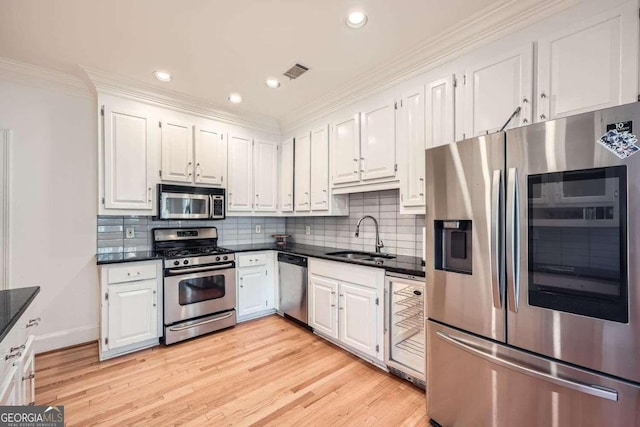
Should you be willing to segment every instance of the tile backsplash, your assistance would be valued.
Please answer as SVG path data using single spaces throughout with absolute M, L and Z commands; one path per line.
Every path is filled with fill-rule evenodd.
M 294 243 L 368 251 L 375 251 L 375 230 L 372 220 L 366 219 L 361 226 L 359 238 L 354 236 L 357 220 L 364 215 L 370 215 L 378 220 L 380 228 L 380 236 L 384 244 L 383 252 L 392 254 L 422 257 L 422 229 L 425 219 L 424 215 L 403 215 L 399 213 L 399 190 L 388 190 L 374 192 L 350 194 L 349 199 L 350 216 L 343 217 L 232 217 L 216 221 L 154 221 L 152 217 L 140 216 L 98 216 L 97 225 L 97 253 L 104 253 L 143 251 L 152 249 L 152 229 L 162 227 L 181 227 L 214 226 L 218 228 L 220 246 L 230 245 L 273 242 L 272 234 L 286 232 Z M 133 228 L 134 238 L 126 238 L 126 228 Z M 260 225 L 262 230 L 260 234 L 255 233 L 256 225 Z M 306 226 L 310 227 L 310 235 L 305 234 Z
M 355 230 L 358 219 L 365 215 L 371 215 L 379 221 L 380 237 L 384 244 L 382 252 L 399 255 L 422 257 L 422 230 L 425 220 L 425 215 L 407 215 L 399 213 L 399 190 L 386 190 L 382 191 L 349 194 L 349 209 L 350 215 L 346 217 L 289 217 L 286 221 L 286 232 L 292 236 L 293 241 L 297 243 L 357 250 L 375 251 L 375 230 L 373 222 L 369 219 L 365 219 L 361 225 L 359 237 L 355 238 Z M 305 234 L 306 226 L 310 226 L 310 235 Z
M 273 242 L 272 234 L 285 232 L 286 221 L 284 217 L 236 217 L 213 221 L 154 221 L 152 217 L 140 216 L 98 216 L 97 225 L 97 253 L 130 252 L 152 250 L 152 235 L 151 230 L 155 228 L 178 227 L 194 227 L 213 226 L 217 227 L 219 238 L 218 242 L 219 246 L 230 245 Z M 127 227 L 134 229 L 134 238 L 125 237 Z M 255 234 L 256 225 L 261 225 L 261 234 Z

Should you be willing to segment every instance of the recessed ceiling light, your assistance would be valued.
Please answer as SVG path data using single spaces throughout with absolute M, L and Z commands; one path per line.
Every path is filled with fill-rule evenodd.
M 155 71 L 153 74 L 158 80 L 164 82 L 168 82 L 172 80 L 171 74 L 169 72 L 163 71 Z
M 368 18 L 364 11 L 353 11 L 347 16 L 346 23 L 350 28 L 360 28 L 364 26 L 367 22 Z
M 280 87 L 280 83 L 277 79 L 273 78 L 268 78 L 265 82 L 266 86 L 273 89 Z
M 236 93 L 233 93 L 229 95 L 228 100 L 232 103 L 237 104 L 241 102 L 242 100 L 242 98 L 240 94 Z

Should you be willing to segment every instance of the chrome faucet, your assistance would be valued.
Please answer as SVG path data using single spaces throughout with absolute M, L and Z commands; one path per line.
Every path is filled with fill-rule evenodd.
M 378 221 L 373 217 L 369 215 L 365 215 L 359 219 L 356 226 L 355 237 L 359 237 L 359 232 L 360 226 L 363 220 L 367 218 L 369 218 L 374 221 L 376 236 L 376 243 L 375 252 L 377 253 L 381 253 L 380 249 L 384 247 L 384 245 L 379 236 L 379 228 Z

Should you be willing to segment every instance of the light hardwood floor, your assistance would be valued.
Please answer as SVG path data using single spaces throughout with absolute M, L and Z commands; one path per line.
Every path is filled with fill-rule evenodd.
M 38 405 L 64 405 L 67 425 L 174 425 L 211 426 L 233 425 L 316 426 L 402 426 L 427 425 L 425 394 L 410 384 L 380 370 L 290 322 L 275 315 L 241 324 L 231 329 L 167 347 L 161 346 L 102 362 L 98 362 L 98 346 L 94 343 L 36 356 L 36 401 Z

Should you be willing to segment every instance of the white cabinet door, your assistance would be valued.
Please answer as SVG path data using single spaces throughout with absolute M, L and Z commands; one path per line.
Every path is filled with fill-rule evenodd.
M 269 300 L 267 288 L 267 284 L 268 274 L 266 266 L 260 267 L 238 269 L 238 316 L 241 317 L 265 310 L 269 308 Z M 271 309 L 273 306 L 273 296 L 271 299 Z
M 398 146 L 398 150 L 402 157 L 402 171 L 400 200 L 403 206 L 424 206 L 424 187 L 425 165 L 424 157 L 425 143 L 425 89 L 422 85 L 412 90 L 408 91 L 401 101 L 401 109 L 400 140 Z
M 365 287 L 355 284 L 340 282 L 340 288 L 339 303 L 340 313 L 339 323 L 340 327 L 339 334 L 339 340 L 345 344 L 368 355 L 376 357 L 377 353 L 376 347 L 377 345 L 376 330 L 377 324 L 376 293 L 375 289 Z
M 621 7 L 614 8 L 593 19 L 571 24 L 561 31 L 548 36 L 538 41 L 538 49 L 537 122 L 637 101 L 638 88 L 638 11 L 636 2 L 629 2 Z
M 368 180 L 396 177 L 396 143 L 395 138 L 396 134 L 395 119 L 395 102 L 391 100 L 381 103 L 377 103 L 366 109 L 361 114 L 361 130 L 362 134 L 361 145 L 360 170 L 362 180 Z
M 309 277 L 309 325 L 315 330 L 333 338 L 338 338 L 337 298 L 338 282 L 332 279 L 311 274 Z
M 294 208 L 293 203 L 294 175 L 294 145 L 293 138 L 292 138 L 282 143 L 281 149 L 280 176 L 279 206 L 282 212 L 292 212 Z
M 153 186 L 150 173 L 152 149 L 158 145 L 157 134 L 152 128 L 153 124 L 157 127 L 157 122 L 153 122 L 144 109 L 130 106 L 121 106 L 115 103 L 104 105 L 104 176 L 105 195 L 104 206 L 108 209 L 120 209 L 149 210 L 153 209 Z
M 108 349 L 112 350 L 117 348 L 158 337 L 158 314 L 157 281 L 153 279 L 120 284 L 108 285 Z
M 360 179 L 360 115 L 357 114 L 341 120 L 337 120 L 332 126 L 331 151 L 330 155 L 331 161 L 331 165 L 332 185 L 358 182 Z
M 163 121 L 161 125 L 161 137 L 162 151 L 161 155 L 162 171 L 162 181 L 189 183 L 193 182 L 193 126 L 186 124 L 169 121 Z
M 310 210 L 310 199 L 311 159 L 311 146 L 310 133 L 305 133 L 295 138 L 295 183 L 294 187 L 295 195 L 295 210 L 301 212 Z
M 22 351 L 22 355 L 17 365 L 19 366 L 20 394 L 20 404 L 25 405 L 35 405 L 35 362 L 33 344 L 34 336 L 30 335 L 25 343 L 25 347 Z
M 455 77 L 451 75 L 429 83 L 426 87 L 426 147 L 430 148 L 449 144 L 455 141 L 455 113 L 454 109 Z
M 199 126 L 195 128 L 195 183 L 222 186 L 224 185 L 224 177 L 226 176 L 227 152 L 227 142 L 225 133 L 212 128 Z
M 252 211 L 254 198 L 252 189 L 253 175 L 252 148 L 252 142 L 251 138 L 244 136 L 230 133 L 228 137 L 228 176 L 228 211 Z
M 520 114 L 511 121 L 509 128 L 527 124 L 531 122 L 532 113 L 531 108 L 533 61 L 533 44 L 528 44 L 514 51 L 501 53 L 489 59 L 473 65 L 466 70 L 465 77 L 465 125 L 467 137 L 484 135 L 499 130 L 518 107 L 522 107 Z
M 255 140 L 254 147 L 255 171 L 255 211 L 261 211 L 274 212 L 277 210 L 278 174 L 278 144 L 269 141 Z
M 0 387 L 0 406 L 16 406 L 22 404 L 19 401 L 19 388 L 15 377 L 18 375 L 18 367 L 13 363 L 9 368 L 4 371 L 4 375 Z
M 311 181 L 311 187 L 310 191 L 311 195 L 311 210 L 316 211 L 329 210 L 329 149 L 328 126 L 323 126 L 316 129 L 311 132 L 311 152 L 310 156 L 313 169 L 310 177 Z

